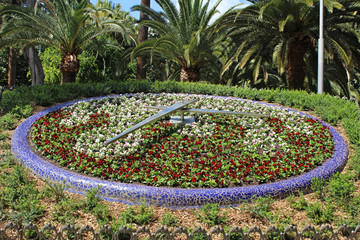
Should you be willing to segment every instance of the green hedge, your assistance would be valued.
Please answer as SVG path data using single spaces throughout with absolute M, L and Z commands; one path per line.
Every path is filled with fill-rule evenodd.
M 10 112 L 17 107 L 25 106 L 31 103 L 44 106 L 48 106 L 54 103 L 62 102 L 87 97 L 101 96 L 115 94 L 142 92 L 149 93 L 160 93 L 164 92 L 173 93 L 182 93 L 212 95 L 231 96 L 260 101 L 264 101 L 278 103 L 282 105 L 296 108 L 302 110 L 311 110 L 316 112 L 323 120 L 328 122 L 333 125 L 343 123 L 350 140 L 354 144 L 360 146 L 360 112 L 358 106 L 352 102 L 325 94 L 310 94 L 304 91 L 272 90 L 260 90 L 202 83 L 184 83 L 171 81 L 163 82 L 155 81 L 157 82 L 128 80 L 120 82 L 112 81 L 101 83 L 95 83 L 81 84 L 77 83 L 58 86 L 19 87 L 12 91 L 4 92 L 0 106 L 4 114 Z

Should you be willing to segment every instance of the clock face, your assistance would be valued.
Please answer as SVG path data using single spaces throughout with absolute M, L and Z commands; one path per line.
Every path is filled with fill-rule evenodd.
M 294 176 L 310 170 L 332 156 L 334 145 L 330 131 L 318 121 L 284 109 L 239 99 L 197 96 L 193 95 L 135 94 L 76 103 L 57 112 L 50 113 L 36 121 L 32 128 L 31 139 L 39 152 L 47 158 L 56 161 L 62 166 L 78 172 L 102 178 L 131 183 L 139 183 L 156 186 L 191 187 L 227 187 L 266 183 Z M 196 121 L 187 125 L 171 124 L 168 117 L 151 123 L 108 145 L 104 142 L 160 111 L 147 108 L 147 106 L 170 106 L 177 102 L 187 101 L 192 99 L 198 99 L 188 107 L 262 114 L 270 114 L 265 118 L 256 118 L 244 116 L 215 114 L 194 114 Z

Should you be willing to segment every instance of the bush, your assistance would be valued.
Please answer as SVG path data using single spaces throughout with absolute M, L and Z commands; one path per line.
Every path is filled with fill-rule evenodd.
M 351 217 L 354 221 L 351 222 L 355 223 L 357 222 L 360 223 L 360 195 L 356 195 L 350 200 L 345 202 L 345 210 Z
M 297 199 L 295 199 L 294 195 L 290 195 L 287 199 L 290 205 L 290 207 L 296 210 L 301 211 L 306 210 L 307 206 L 308 208 L 308 203 L 304 196 L 303 192 L 299 192 L 299 198 Z
M 153 210 L 149 207 L 143 204 L 142 204 L 135 209 L 134 207 L 128 207 L 120 214 L 121 220 L 122 220 L 124 224 L 133 223 L 140 225 L 145 225 L 149 223 L 152 220 L 153 216 Z
M 135 223 L 139 225 L 145 225 L 149 223 L 152 220 L 153 216 L 153 210 L 148 206 L 146 206 L 143 204 L 138 207 L 136 216 L 135 217 Z
M 5 130 L 11 130 L 15 129 L 16 124 L 18 121 L 14 114 L 10 113 L 6 114 L 0 118 L 0 129 Z
M 23 106 L 17 106 L 11 110 L 11 112 L 15 117 L 19 119 L 26 118 L 32 115 L 33 108 L 32 108 L 30 104 Z
M 53 96 L 57 94 L 56 88 L 45 86 L 39 86 L 35 88 L 33 88 L 33 99 L 35 102 L 35 104 L 42 106 L 50 106 L 54 101 L 54 100 Z
M 178 223 L 178 219 L 169 212 L 166 212 L 162 217 L 162 219 L 161 224 L 167 226 L 176 226 Z
M 82 204 L 74 199 L 70 198 L 65 198 L 61 201 L 60 201 L 52 208 L 51 213 L 52 218 L 56 221 L 66 224 L 74 224 L 75 219 L 81 216 L 78 210 L 80 210 L 82 206 Z
M 96 218 L 99 224 L 102 225 L 108 224 L 111 219 L 110 213 L 109 209 L 107 205 L 103 203 L 99 203 L 101 204 L 96 205 L 91 212 Z
M 128 207 L 120 214 L 121 222 L 122 220 L 122 225 L 124 225 L 128 223 L 132 223 L 135 222 L 135 214 L 136 216 L 135 209 L 132 207 Z
M 197 228 L 197 227 L 193 229 L 189 228 L 188 231 L 192 236 L 193 237 L 189 239 L 196 240 L 206 240 L 207 238 L 207 234 L 205 230 L 200 228 Z
M 66 185 L 65 181 L 62 183 L 56 183 L 50 182 L 47 180 L 45 180 L 46 187 L 43 191 L 43 195 L 49 197 L 54 197 L 56 202 L 58 202 L 62 200 L 67 197 L 66 196 L 65 189 L 68 188 L 67 183 Z
M 245 205 L 243 209 L 248 211 L 255 217 L 261 219 L 265 219 L 271 221 L 269 222 L 273 222 L 274 218 L 274 214 L 271 210 L 271 206 L 274 201 L 271 196 L 267 197 L 261 197 L 257 198 L 255 195 L 251 203 L 245 203 Z
M 103 84 L 95 84 L 97 83 L 89 84 L 89 83 L 84 85 L 84 94 L 82 94 L 86 97 L 101 96 L 103 96 L 111 94 L 111 88 L 108 87 Z
M 97 196 L 98 193 L 100 189 L 98 188 L 94 188 L 86 192 L 86 198 L 84 204 L 85 210 L 88 212 L 92 212 L 96 207 L 102 200 L 102 199 Z
M 13 208 L 13 212 L 10 215 L 10 220 L 18 224 L 27 224 L 31 222 L 42 216 L 45 211 L 45 207 L 41 205 L 41 204 L 38 198 L 33 196 L 29 196 L 27 197 L 18 199 L 18 200 L 14 202 Z
M 329 223 L 333 220 L 334 216 L 334 208 L 332 205 L 328 204 L 324 207 L 320 202 L 317 202 L 313 204 L 309 204 L 309 205 L 306 211 L 307 211 L 307 216 L 314 220 L 313 221 L 316 225 L 320 225 L 325 223 Z
M 41 205 L 40 200 L 40 194 L 36 187 L 34 186 L 36 184 L 28 179 L 27 171 L 21 166 L 15 165 L 12 172 L 8 173 L 4 173 L 1 175 L 2 181 L 0 182 L 3 186 L 0 185 L 0 205 L 3 207 L 8 207 L 10 211 L 9 211 L 8 215 L 10 220 L 20 225 L 32 222 L 43 215 L 45 208 Z
M 0 141 L 8 140 L 10 136 L 8 133 L 4 132 L 0 132 Z
M 7 113 L 11 112 L 11 110 L 17 106 L 26 105 L 22 103 L 21 95 L 17 92 L 15 90 L 13 91 L 6 91 L 4 92 L 0 103 L 1 111 Z M 31 99 L 30 100 L 29 98 L 28 103 L 30 103 Z
M 344 118 L 343 121 L 344 126 L 346 130 L 348 137 L 351 143 L 355 144 L 358 146 L 360 146 L 360 121 L 357 117 L 356 119 L 352 118 Z
M 11 146 L 9 142 L 0 142 L 0 148 L 3 150 L 10 150 L 11 148 Z
M 331 196 L 332 197 L 343 202 L 343 203 L 349 201 L 349 200 L 356 189 L 356 187 L 354 183 L 349 174 L 345 174 L 335 173 L 331 178 L 329 182 L 329 192 Z
M 326 181 L 322 178 L 314 178 L 311 183 L 311 187 L 312 191 L 314 191 L 318 199 L 320 199 L 322 201 L 326 200 L 325 199 L 327 190 L 326 189 Z
M 220 213 L 220 209 L 218 204 L 212 204 L 208 203 L 199 210 L 198 215 L 199 220 L 205 223 L 209 224 L 213 226 L 221 224 L 227 222 L 227 220 L 226 216 L 222 216 Z
M 40 56 L 40 58 L 42 62 L 43 69 L 45 76 L 44 82 L 48 85 L 55 84 L 60 84 L 61 80 L 61 74 L 59 66 L 60 60 L 61 62 L 61 57 L 60 53 L 53 48 L 50 47 L 45 49 Z
M 350 169 L 354 171 L 355 177 L 355 178 L 359 180 L 360 178 L 360 147 L 356 146 L 354 149 L 355 154 L 351 157 L 351 160 L 348 165 Z

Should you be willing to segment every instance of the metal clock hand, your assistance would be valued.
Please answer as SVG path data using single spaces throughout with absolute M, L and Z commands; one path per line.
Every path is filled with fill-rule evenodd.
M 105 144 L 109 144 L 119 139 L 124 137 L 138 129 L 159 119 L 171 113 L 188 105 L 189 104 L 194 102 L 198 100 L 188 100 L 190 101 L 180 102 L 176 103 L 168 107 L 154 115 L 146 119 L 132 127 L 126 130 L 120 134 L 109 140 L 105 142 Z

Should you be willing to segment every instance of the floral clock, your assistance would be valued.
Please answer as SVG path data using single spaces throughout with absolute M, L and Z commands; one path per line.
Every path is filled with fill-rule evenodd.
M 217 202 L 223 205 L 235 204 L 254 195 L 272 194 L 277 195 L 308 186 L 315 177 L 327 177 L 344 167 L 347 155 L 346 144 L 338 133 L 332 128 L 319 120 L 298 112 L 276 106 L 231 98 L 191 95 L 159 94 L 134 94 L 108 97 L 70 103 L 42 113 L 28 124 L 29 138 L 33 149 L 29 150 L 44 162 L 60 172 L 65 171 L 65 175 L 55 176 L 52 168 L 50 176 L 46 166 L 45 177 L 58 181 L 61 179 L 69 182 L 70 189 L 81 192 L 95 186 L 103 186 L 100 195 L 111 200 L 126 202 L 147 202 L 151 204 L 178 207 L 200 205 L 210 202 Z M 146 106 L 170 106 L 176 102 L 197 99 L 190 107 L 268 115 L 260 118 L 244 116 L 213 114 L 195 114 L 195 122 L 186 125 L 172 124 L 165 118 L 154 122 L 108 145 L 104 142 L 158 112 Z M 69 179 L 81 179 L 80 183 Z M 15 152 L 19 152 L 18 148 L 14 147 Z M 22 161 L 27 162 L 21 155 Z

